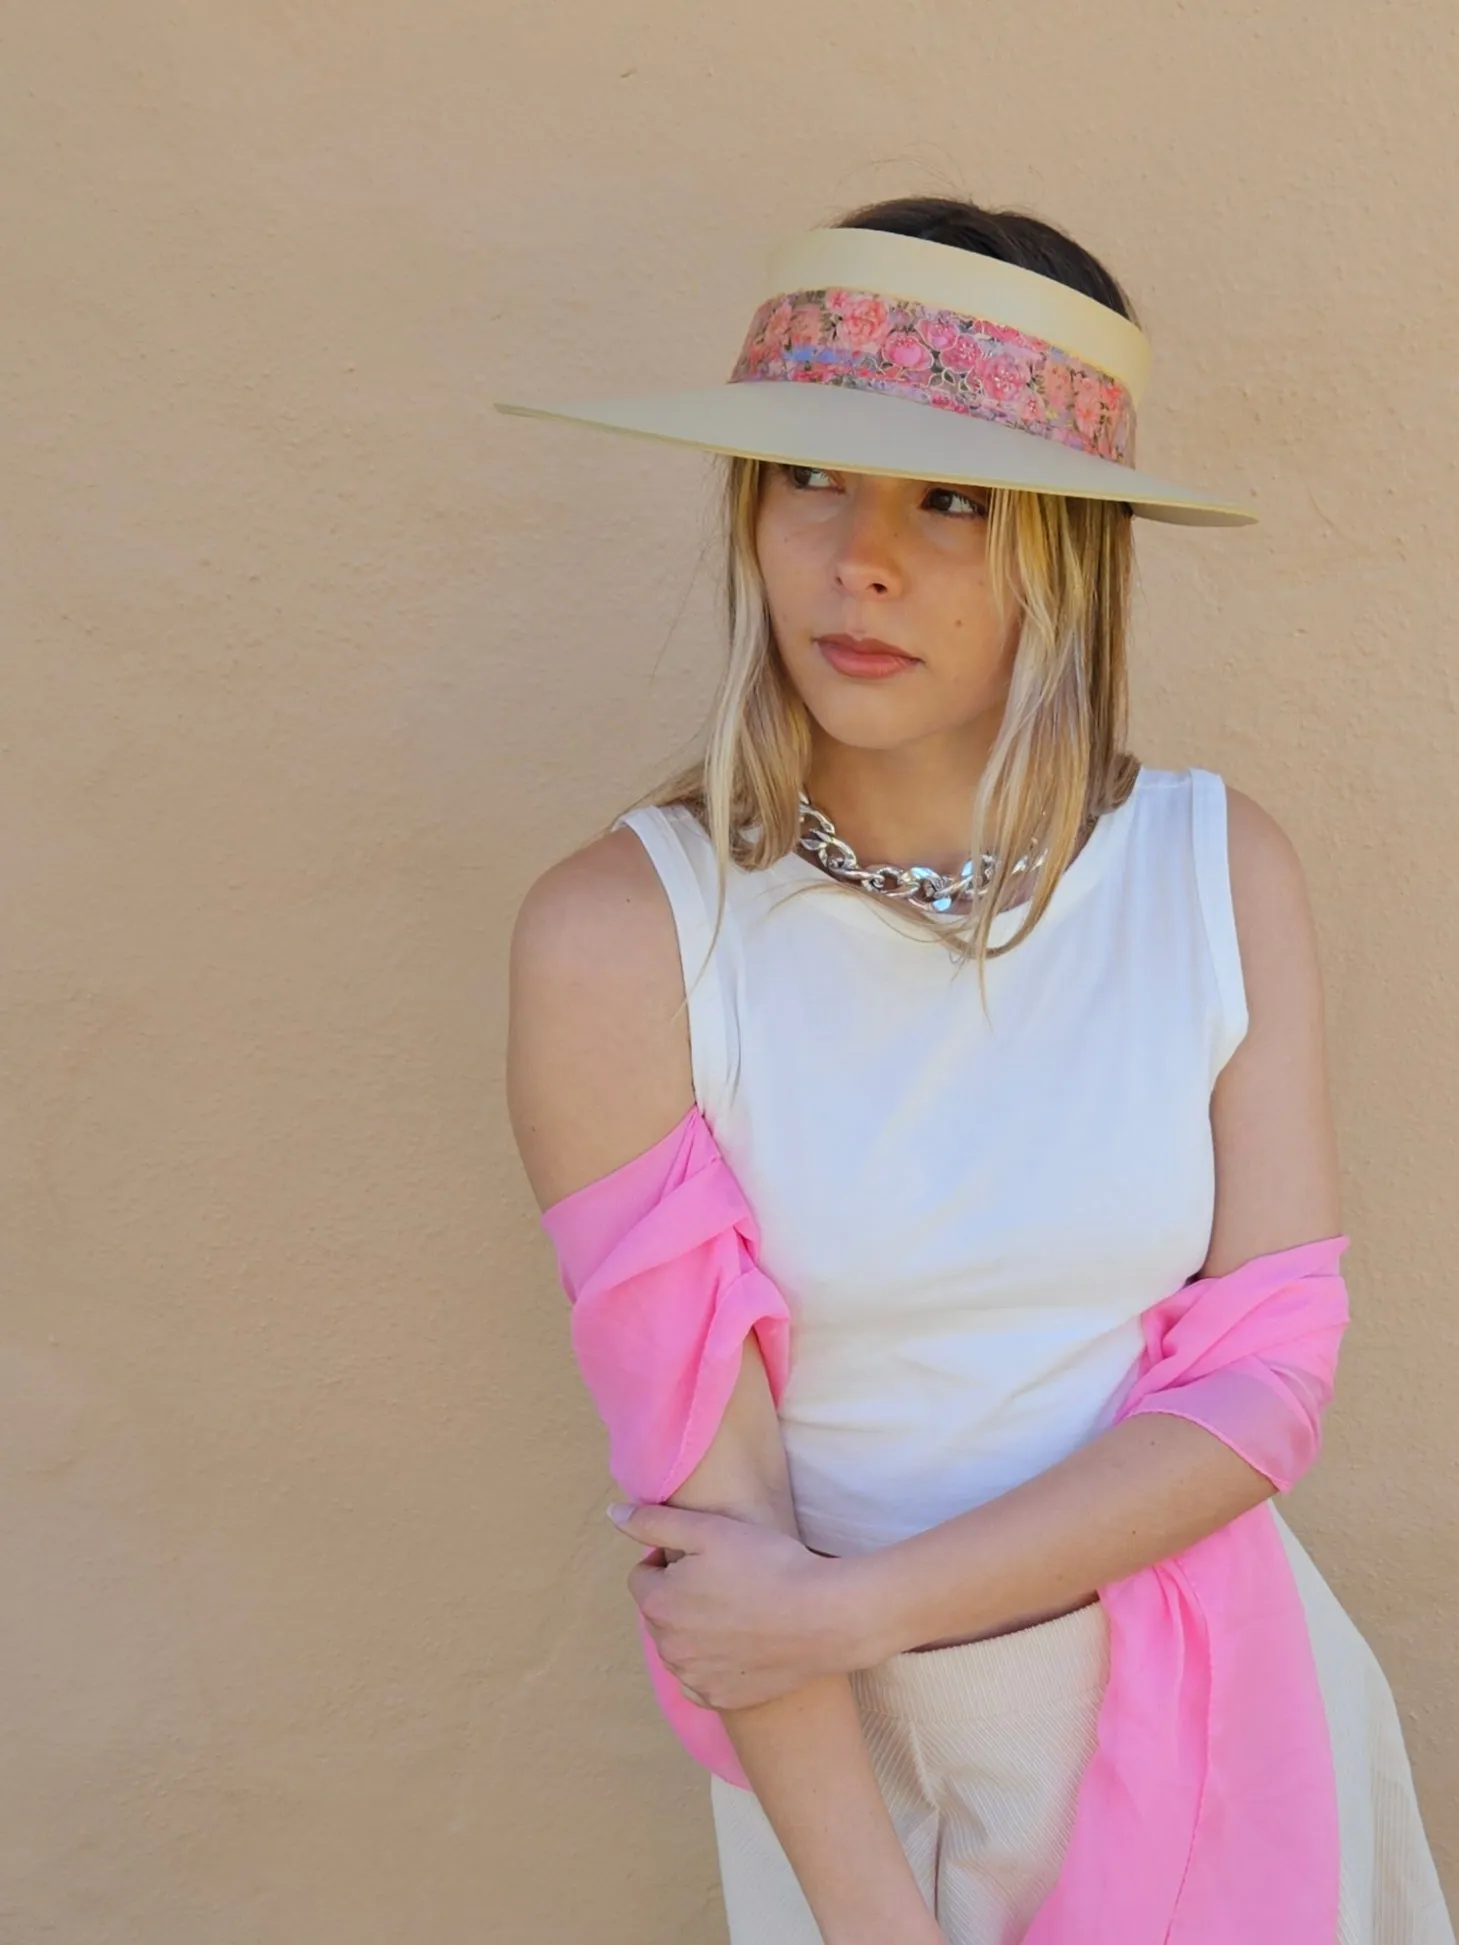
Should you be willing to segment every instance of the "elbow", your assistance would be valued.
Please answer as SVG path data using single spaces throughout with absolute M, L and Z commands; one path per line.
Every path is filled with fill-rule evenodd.
M 693 1510 L 711 1512 L 774 1529 L 799 1537 L 788 1480 L 784 1473 L 743 1471 L 702 1478 L 693 1473 L 665 1502 Z

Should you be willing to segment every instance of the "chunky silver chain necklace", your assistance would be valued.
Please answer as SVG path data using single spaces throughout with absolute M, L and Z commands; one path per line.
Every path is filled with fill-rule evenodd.
M 985 896 L 997 861 L 996 854 L 982 853 L 984 873 L 980 881 L 970 857 L 955 876 L 950 877 L 923 865 L 901 867 L 889 864 L 861 867 L 852 846 L 837 834 L 831 820 L 800 791 L 799 800 L 802 828 L 797 847 L 833 876 L 881 896 L 910 903 L 945 915 L 953 912 L 955 905 Z M 1011 866 L 1014 874 L 1039 867 L 1048 856 L 1046 849 L 1033 858 L 1026 854 Z

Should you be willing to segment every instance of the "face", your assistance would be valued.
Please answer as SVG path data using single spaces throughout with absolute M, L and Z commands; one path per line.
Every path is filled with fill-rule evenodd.
M 884 751 L 930 739 L 990 747 L 1006 699 L 1018 636 L 1018 616 L 1000 625 L 987 572 L 988 489 L 766 462 L 756 530 L 757 546 L 775 635 L 785 667 L 821 735 L 855 748 Z M 877 638 L 916 660 L 887 677 L 850 673 L 836 667 L 817 643 L 835 635 Z

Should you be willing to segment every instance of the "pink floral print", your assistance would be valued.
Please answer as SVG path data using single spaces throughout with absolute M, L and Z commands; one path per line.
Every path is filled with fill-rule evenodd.
M 730 382 L 762 380 L 831 383 L 915 398 L 924 403 L 1005 424 L 1123 464 L 1135 429 L 1133 401 L 1119 381 L 1047 341 L 995 321 L 867 292 L 834 287 L 783 293 L 767 299 L 756 312 Z

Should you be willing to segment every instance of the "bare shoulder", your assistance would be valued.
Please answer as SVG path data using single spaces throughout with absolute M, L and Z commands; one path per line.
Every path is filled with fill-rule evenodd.
M 1264 1042 L 1322 1035 L 1324 999 L 1317 930 L 1305 870 L 1295 844 L 1278 820 L 1249 794 L 1227 786 L 1228 855 L 1232 902 L 1250 1014 L 1249 1039 L 1257 1035 Z
M 1252 943 L 1258 943 L 1258 936 L 1285 926 L 1288 936 L 1311 927 L 1311 911 L 1304 870 L 1296 847 L 1278 820 L 1252 796 L 1228 784 L 1226 788 L 1229 856 L 1233 898 L 1239 931 L 1244 916 L 1253 933 Z
M 1247 1034 L 1218 1076 L 1211 1104 L 1217 1175 L 1216 1215 L 1205 1274 L 1219 1275 L 1250 1257 L 1339 1233 L 1341 1224 L 1339 1163 L 1329 1089 L 1324 992 L 1317 930 L 1304 867 L 1295 845 L 1276 817 L 1247 793 L 1227 785 L 1227 834 L 1231 896 L 1249 1019 Z
M 514 921 L 509 960 L 507 1099 L 514 1139 L 541 1209 L 640 1154 L 676 1125 L 694 1102 L 689 1037 L 675 923 L 667 896 L 645 848 L 631 829 L 622 826 L 550 866 L 531 884 Z

